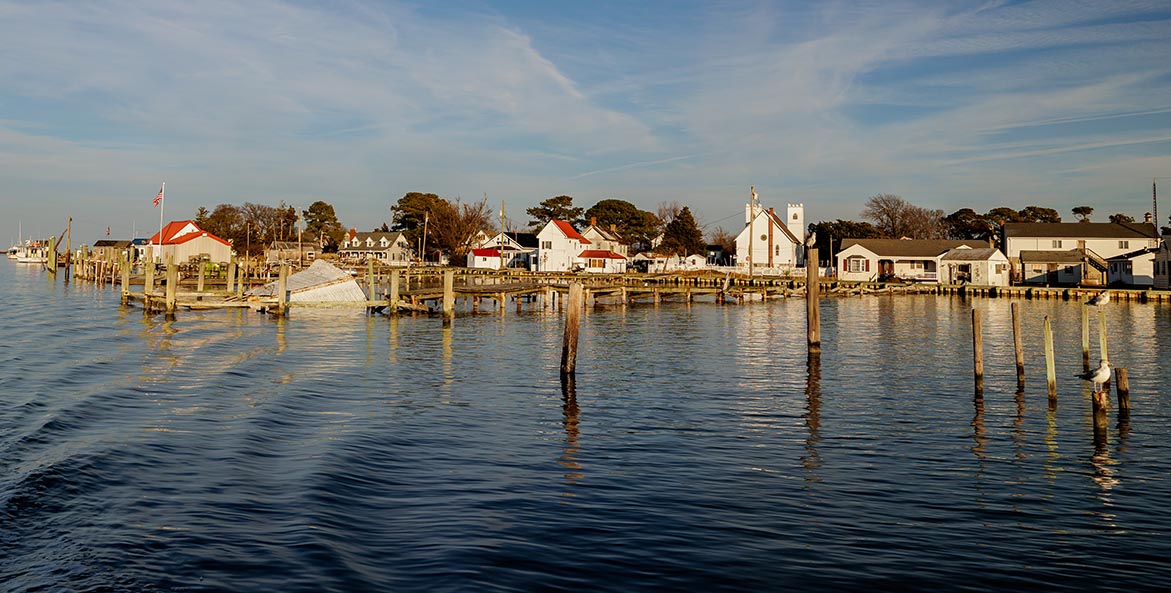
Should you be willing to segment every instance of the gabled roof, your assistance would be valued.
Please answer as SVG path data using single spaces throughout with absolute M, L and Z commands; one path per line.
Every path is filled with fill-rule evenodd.
M 122 240 L 103 239 L 94 242 L 93 247 L 96 248 L 103 247 L 124 248 L 132 245 L 132 241 Z
M 987 248 L 988 242 L 980 240 L 925 240 L 903 239 L 843 239 L 840 252 L 854 245 L 858 245 L 879 256 L 926 257 L 936 257 L 950 250 L 963 247 L 975 249 Z
M 579 258 L 594 259 L 617 259 L 624 260 L 627 259 L 623 256 L 614 252 L 606 250 L 583 250 L 578 256 Z
M 1094 239 L 1160 238 L 1154 223 L 1095 223 L 1075 222 L 1073 223 L 1006 223 L 1003 228 L 1004 236 L 1008 238 L 1069 238 Z
M 800 245 L 802 241 L 795 236 L 789 229 L 784 220 L 772 210 L 762 210 L 761 213 L 765 216 L 776 226 L 778 226 L 789 239 L 789 240 L 795 244 Z
M 617 232 L 595 225 L 591 225 L 582 231 L 583 236 L 587 233 L 596 233 L 605 241 L 623 244 L 628 244 Z
M 230 247 L 229 242 L 215 235 L 202 230 L 191 219 L 181 221 L 172 221 L 165 225 L 162 230 L 154 235 L 148 240 L 148 244 L 175 245 L 182 244 L 201 237 L 206 237 Z M 188 229 L 193 229 L 187 232 L 183 232 Z
M 1001 253 L 998 249 L 985 247 L 986 248 L 958 248 L 950 250 L 941 256 L 941 260 L 952 261 L 986 261 Z
M 356 240 L 364 242 L 368 239 L 373 239 L 376 244 L 380 242 L 382 238 L 386 238 L 392 247 L 404 233 L 398 231 L 388 232 L 379 231 L 371 232 L 360 232 L 352 230 L 347 234 L 347 238 L 352 243 Z
M 504 235 L 508 237 L 524 248 L 537 248 L 539 245 L 539 239 L 535 233 L 519 232 L 505 232 Z
M 551 221 L 568 239 L 575 239 L 584 244 L 590 244 L 590 241 L 584 237 L 568 222 L 559 220 L 553 220 Z

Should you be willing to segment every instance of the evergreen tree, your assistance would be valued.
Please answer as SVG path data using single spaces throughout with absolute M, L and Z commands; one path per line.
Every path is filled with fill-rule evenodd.
M 688 207 L 684 207 L 666 226 L 662 241 L 659 246 L 659 250 L 668 254 L 683 256 L 706 253 L 706 245 L 702 233 Z

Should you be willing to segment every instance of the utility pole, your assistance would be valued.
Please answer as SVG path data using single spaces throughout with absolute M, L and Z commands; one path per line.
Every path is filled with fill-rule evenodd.
M 421 262 L 425 264 L 425 248 L 426 242 L 427 230 L 429 219 L 429 209 L 425 213 L 425 219 L 424 230 L 423 235 L 421 241 L 420 254 Z
M 750 278 L 754 276 L 753 263 L 753 257 L 752 257 L 755 239 L 754 232 L 754 221 L 756 214 L 756 201 L 758 197 L 753 184 L 750 188 L 751 197 L 750 202 L 749 224 L 750 228 L 747 258 L 749 269 L 749 274 Z
M 500 258 L 500 264 L 499 268 L 503 270 L 505 268 L 503 251 L 505 234 L 504 236 L 504 217 L 505 213 L 504 200 L 501 200 L 500 219 L 500 234 L 497 243 L 498 251 Z M 518 301 L 519 303 L 519 296 Z

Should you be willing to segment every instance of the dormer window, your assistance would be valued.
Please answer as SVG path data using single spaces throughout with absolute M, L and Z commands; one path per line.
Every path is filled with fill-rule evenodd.
M 373 247 L 374 241 L 373 243 L 373 239 L 368 237 L 366 241 L 367 248 L 368 247 Z
M 384 248 L 386 248 L 387 247 L 389 243 L 385 237 L 384 237 L 380 239 L 380 246 Z

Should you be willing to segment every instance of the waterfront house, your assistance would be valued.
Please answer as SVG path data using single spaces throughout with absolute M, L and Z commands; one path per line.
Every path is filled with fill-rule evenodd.
M 838 279 L 850 281 L 880 281 L 899 279 L 921 282 L 938 282 L 941 257 L 953 249 L 962 248 L 978 249 L 989 247 L 986 241 L 973 240 L 864 239 L 843 239 L 840 251 L 837 255 Z
M 629 245 L 621 236 L 613 224 L 608 228 L 601 227 L 596 224 L 596 217 L 592 217 L 589 225 L 580 234 L 591 242 L 592 249 L 608 251 L 621 256 L 625 259 L 629 256 Z
M 1008 286 L 1010 282 L 1010 268 L 1007 257 L 998 249 L 989 247 L 975 248 L 963 247 L 949 250 L 940 257 L 940 282 L 951 284 L 969 284 L 981 286 Z
M 352 228 L 345 236 L 338 249 L 338 255 L 343 261 L 360 262 L 372 259 L 385 265 L 396 266 L 405 266 L 409 265 L 414 254 L 411 246 L 402 232 L 359 232 Z
M 468 256 L 467 267 L 472 268 L 478 268 L 499 269 L 501 265 L 500 260 L 502 251 L 503 259 L 503 266 L 507 268 L 533 269 L 539 244 L 539 239 L 535 233 L 519 232 L 501 232 L 476 246 Z M 496 261 L 490 261 L 490 256 L 481 250 L 489 250 L 494 252 Z M 482 251 L 478 255 L 474 251 Z
M 621 274 L 626 272 L 627 268 L 627 258 L 615 252 L 603 249 L 588 249 L 582 251 L 578 256 L 579 264 L 584 267 L 584 271 L 590 273 L 608 273 Z
M 584 237 L 568 222 L 559 220 L 550 220 L 537 234 L 539 245 L 536 257 L 536 264 L 535 271 L 547 272 L 581 271 L 586 267 L 578 256 L 591 245 L 590 241 Z
M 1013 272 L 1018 282 L 1024 284 L 1054 286 L 1076 286 L 1081 284 L 1083 271 L 1086 266 L 1085 255 L 1077 250 L 1023 250 L 1018 253 L 1018 260 Z
M 791 270 L 804 265 L 804 248 L 802 240 L 804 236 L 804 219 L 803 204 L 788 204 L 786 213 L 783 218 L 770 207 L 766 210 L 761 206 L 749 203 L 745 209 L 745 226 L 735 239 L 737 266 L 742 267 L 752 266 L 752 270 L 761 273 L 772 273 L 782 270 Z
M 1075 263 L 1081 268 L 1077 273 L 1077 284 L 1102 286 L 1107 283 L 1108 258 L 1143 249 L 1159 247 L 1159 232 L 1148 216 L 1144 223 L 1006 223 L 1002 229 L 1002 246 L 1012 266 L 1013 281 L 1038 284 L 1038 270 L 1024 268 L 1021 252 L 1047 252 L 1072 251 L 1074 255 L 1049 258 L 1055 261 L 1041 261 L 1039 253 L 1032 253 L 1030 266 L 1045 264 L 1048 284 L 1070 284 L 1075 272 L 1063 269 Z
M 127 253 L 131 261 L 134 261 L 135 256 L 132 241 L 124 240 L 118 240 L 105 239 L 94 242 L 91 252 L 92 259 L 111 262 L 119 262 L 122 254 Z
M 502 269 L 504 260 L 499 249 L 494 247 L 484 247 L 482 248 L 473 248 L 467 253 L 466 267 L 477 269 L 486 269 L 497 270 Z
M 1111 286 L 1123 286 L 1141 288 L 1152 288 L 1155 283 L 1155 275 L 1154 271 L 1156 255 L 1160 248 L 1148 247 L 1108 258 L 1107 284 Z
M 273 241 L 265 251 L 265 260 L 267 264 L 292 263 L 303 265 L 312 264 L 319 252 L 319 245 L 317 237 L 303 236 L 300 241 Z
M 1153 266 L 1153 282 L 1154 288 L 1161 290 L 1166 290 L 1171 288 L 1171 247 L 1165 240 L 1160 242 L 1159 247 L 1155 255 Z
M 201 260 L 227 264 L 231 259 L 233 251 L 232 246 L 228 241 L 201 229 L 192 220 L 170 221 L 162 230 L 151 237 L 147 242 L 149 247 L 153 246 L 154 260 L 162 263 L 169 255 L 174 263 L 183 263 Z

